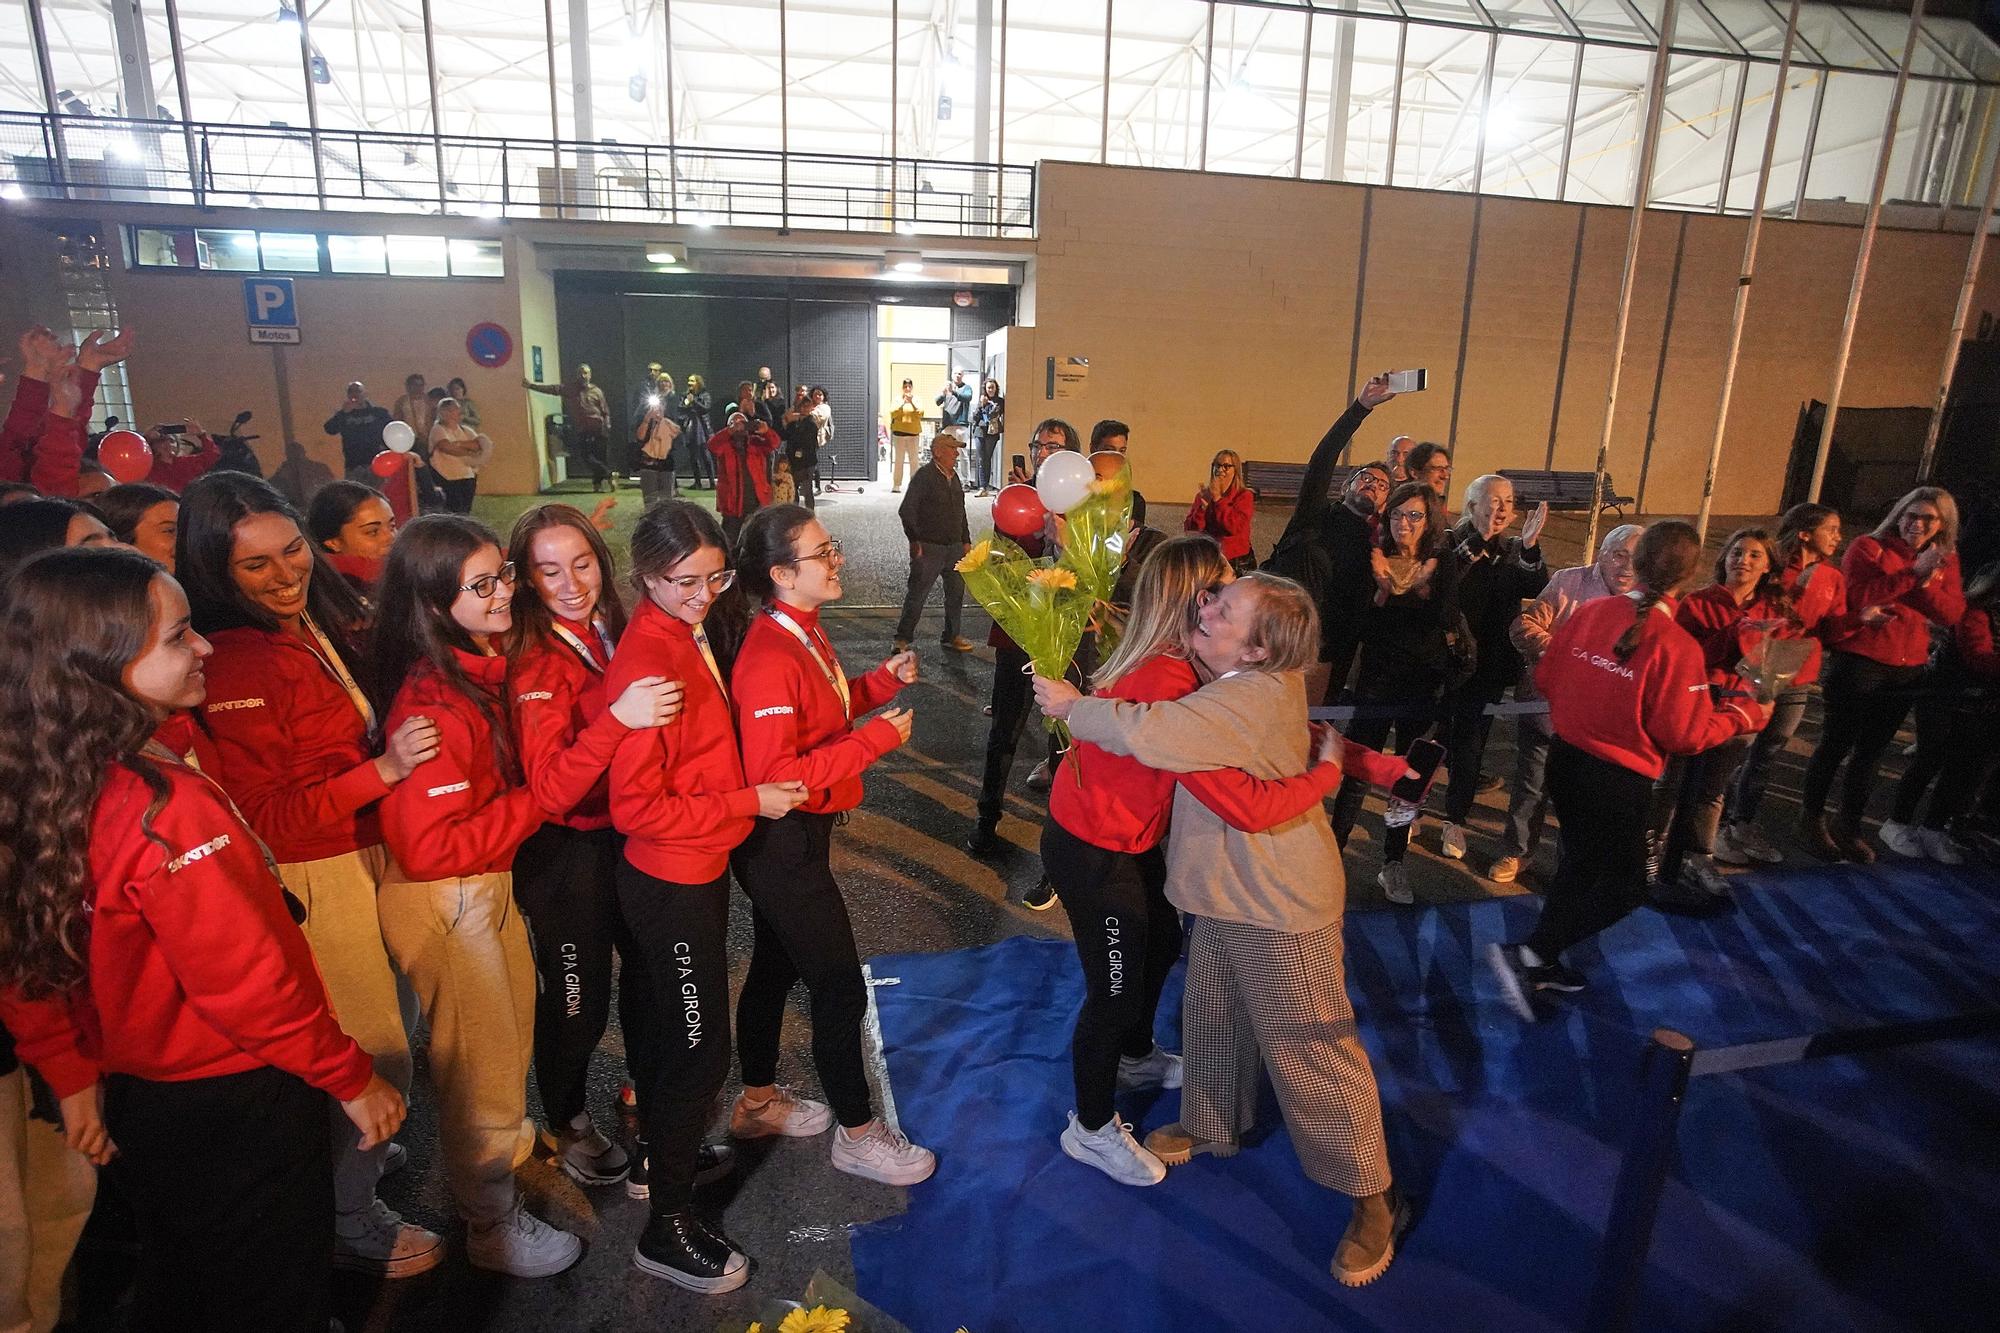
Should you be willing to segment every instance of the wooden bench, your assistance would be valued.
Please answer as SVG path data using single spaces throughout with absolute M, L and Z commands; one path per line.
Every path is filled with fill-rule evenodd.
M 1298 499 L 1306 468 L 1306 463 L 1247 460 L 1243 463 L 1244 483 L 1255 495 L 1259 503 L 1280 501 L 1294 502 Z M 1329 484 L 1329 495 L 1338 498 L 1355 466 L 1341 465 L 1334 468 Z
M 1590 471 L 1510 470 L 1502 468 L 1497 474 L 1513 483 L 1517 507 L 1524 509 L 1545 502 L 1553 511 L 1584 511 L 1612 509 L 1622 518 L 1625 507 L 1634 503 L 1633 498 L 1618 495 L 1611 475 L 1605 475 L 1601 491 L 1596 487 L 1596 472 Z

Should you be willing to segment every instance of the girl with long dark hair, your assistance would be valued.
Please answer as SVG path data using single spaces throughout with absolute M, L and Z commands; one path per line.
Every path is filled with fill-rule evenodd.
M 378 708 L 357 680 L 364 629 L 359 601 L 309 538 L 288 501 L 264 480 L 223 470 L 194 481 L 182 497 L 176 566 L 190 600 L 194 628 L 214 644 L 201 718 L 216 744 L 218 764 L 211 772 L 275 856 L 281 880 L 306 910 L 303 928 L 343 1027 L 376 1060 L 378 1072 L 407 1093 L 411 1060 L 395 974 L 383 941 L 377 900 L 393 872 L 379 819 L 379 801 L 436 750 L 436 730 L 421 718 L 384 733 Z M 375 1196 L 390 1145 L 360 1151 L 345 1123 L 336 1123 L 336 1262 L 396 1278 L 426 1271 L 441 1261 L 445 1250 L 436 1234 L 405 1221 Z
M 25 1061 L 40 1070 L 61 1098 L 70 1142 L 101 1164 L 111 1158 L 138 1221 L 140 1248 L 134 1329 L 237 1328 L 321 1333 L 328 1327 L 334 1231 L 329 1096 L 368 1148 L 386 1141 L 404 1119 L 404 1099 L 338 1024 L 268 853 L 209 775 L 214 757 L 186 711 L 203 702 L 208 645 L 191 626 L 187 597 L 156 563 L 131 551 L 51 551 L 13 574 L 0 631 L 0 1003 Z
M 936 1159 L 875 1115 L 864 1069 L 861 1031 L 867 994 L 847 909 L 830 867 L 831 836 L 837 817 L 861 802 L 863 770 L 909 738 L 912 714 L 900 708 L 858 725 L 855 720 L 889 703 L 918 675 L 914 652 L 900 652 L 860 679 L 850 682 L 820 622 L 820 608 L 842 597 L 843 549 L 810 512 L 796 505 L 762 509 L 745 524 L 739 548 L 739 577 L 747 598 L 757 603 L 731 676 L 747 777 L 753 782 L 799 782 L 810 794 L 799 808 L 752 829 L 731 863 L 753 907 L 755 945 L 737 1008 L 738 1050 L 745 1086 L 731 1113 L 731 1133 L 739 1138 L 817 1135 L 838 1119 L 830 1155 L 836 1169 L 891 1185 L 912 1185 L 932 1174 Z M 814 1063 L 832 1106 L 795 1096 L 775 1081 L 786 995 L 802 979 L 811 997 Z
M 516 851 L 544 822 L 544 811 L 525 784 L 504 698 L 508 660 L 497 652 L 497 640 L 511 628 L 516 575 L 488 528 L 459 514 L 417 518 L 399 534 L 382 576 L 373 646 L 375 691 L 391 731 L 425 717 L 435 726 L 435 750 L 382 802 L 382 826 L 396 866 L 381 893 L 381 926 L 388 949 L 417 995 L 430 1029 L 429 1064 L 439 1097 L 439 1137 L 451 1194 L 468 1227 L 466 1255 L 475 1266 L 520 1277 L 548 1276 L 568 1268 L 582 1254 L 579 1240 L 526 1212 L 513 1178 L 526 1115 L 525 1088 L 533 1046 L 535 975 L 525 926 L 513 900 L 511 867 Z
M 676 409 L 677 420 L 683 431 L 677 443 L 687 458 L 692 475 L 688 484 L 690 489 L 715 489 L 715 473 L 707 443 L 713 429 L 711 415 L 712 398 L 701 374 L 692 373 L 687 376 L 685 390 Z
M 60 547 L 88 547 L 110 545 L 118 541 L 92 507 L 80 502 L 42 497 L 7 504 L 4 525 L 0 525 L 0 586 L 4 584 L 17 566 L 40 551 Z
M 627 1175 L 627 1154 L 594 1126 L 586 1107 L 586 1067 L 607 1026 L 612 986 L 612 951 L 620 929 L 615 883 L 620 839 L 611 826 L 608 788 L 611 757 L 628 732 L 669 723 L 680 710 L 681 684 L 652 675 L 633 681 L 613 700 L 605 695 L 605 673 L 626 623 L 608 548 L 585 514 L 566 504 L 544 504 L 525 511 L 512 528 L 506 557 L 528 584 L 513 606 L 513 625 L 501 641 L 509 666 L 507 690 L 525 778 L 540 807 L 558 814 L 521 844 L 513 863 L 514 898 L 527 917 L 539 983 L 535 1013 L 534 1069 L 554 1140 L 552 1149 L 560 1168 L 583 1185 L 615 1184 Z M 628 1033 L 651 1016 L 645 974 L 629 947 L 622 947 L 621 1012 Z
M 328 563 L 365 599 L 372 591 L 397 533 L 394 510 L 380 491 L 357 482 L 338 480 L 321 487 L 314 495 L 306 513 L 306 525 L 314 539 L 327 554 Z
M 170 573 L 174 572 L 177 525 L 180 500 L 176 492 L 148 481 L 116 485 L 95 498 L 93 505 L 116 540 L 130 546 L 158 562 Z
M 1876 855 L 1860 829 L 1881 759 L 1908 712 L 1929 657 L 1932 626 L 1953 627 L 1965 609 L 1956 547 L 1959 515 L 1950 493 L 1936 486 L 1919 486 L 1902 497 L 1873 532 L 1852 542 L 1842 563 L 1847 583 L 1847 615 L 1828 641 L 1831 651 L 1824 687 L 1825 717 L 1820 742 L 1807 767 L 1801 801 L 1801 834 L 1811 851 L 1823 859 L 1871 863 Z M 1844 760 L 1846 764 L 1838 815 L 1829 825 L 1825 807 Z
M 695 1185 L 728 1173 L 734 1156 L 727 1148 L 701 1142 L 729 1068 L 728 859 L 759 818 L 778 820 L 806 799 L 806 787 L 796 780 L 753 784 L 746 779 L 722 662 L 734 640 L 711 642 L 708 622 L 730 618 L 729 594 L 736 577 L 714 514 L 685 500 L 666 500 L 647 510 L 634 529 L 631 546 L 633 589 L 641 601 L 607 672 L 604 690 L 615 698 L 637 679 L 654 678 L 683 682 L 683 711 L 671 725 L 627 733 L 612 761 L 611 810 L 614 826 L 627 837 L 616 877 L 620 911 L 649 977 L 657 1011 L 641 1033 L 627 1029 L 628 1057 L 637 1084 L 650 1218 L 635 1247 L 635 1267 L 690 1290 L 711 1294 L 737 1289 L 749 1280 L 748 1256 L 694 1206 Z

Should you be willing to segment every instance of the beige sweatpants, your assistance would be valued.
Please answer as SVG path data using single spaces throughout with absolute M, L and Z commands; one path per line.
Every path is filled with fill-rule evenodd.
M 0 1333 L 48 1333 L 60 1318 L 62 1278 L 91 1210 L 96 1190 L 95 1167 L 67 1146 L 58 1128 L 45 1121 L 28 1119 L 31 1097 L 24 1069 L 0 1077 Z
M 380 891 L 394 867 L 386 848 L 378 845 L 333 857 L 278 866 L 281 879 L 306 910 L 303 930 L 320 971 L 333 1012 L 342 1029 L 373 1057 L 377 1073 L 407 1095 L 411 1083 L 412 1062 L 396 976 L 384 941 L 379 902 Z M 373 1200 L 387 1150 L 387 1142 L 365 1152 L 356 1147 L 360 1133 L 336 1102 L 330 1105 L 335 1156 L 335 1200 L 338 1213 L 367 1210 Z
M 917 469 L 920 437 L 913 435 L 892 435 L 892 489 L 901 489 L 907 477 L 913 477 Z
M 512 1174 L 526 1116 L 526 1085 L 532 1054 L 536 978 L 526 926 L 513 901 L 511 874 L 497 873 L 427 882 L 388 882 L 381 897 L 381 923 L 390 954 L 411 984 L 429 1026 L 429 1066 L 439 1099 L 440 1137 L 448 1183 L 461 1216 L 472 1226 L 500 1221 L 518 1197 Z

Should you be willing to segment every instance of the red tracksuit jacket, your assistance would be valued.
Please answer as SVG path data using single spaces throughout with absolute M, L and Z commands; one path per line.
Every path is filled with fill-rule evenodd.
M 377 804 L 391 789 L 376 770 L 366 722 L 353 700 L 312 645 L 287 633 L 242 626 L 209 635 L 215 651 L 207 664 L 208 696 L 199 713 L 220 754 L 216 776 L 281 863 L 307 862 L 343 854 L 383 842 Z
M 422 715 L 434 720 L 439 734 L 439 754 L 419 766 L 381 802 L 382 824 L 388 846 L 404 873 L 415 882 L 508 871 L 517 848 L 546 821 L 529 788 L 512 784 L 497 765 L 490 726 L 475 705 L 426 663 L 419 663 L 396 695 L 384 730 L 391 735 L 407 717 Z M 454 650 L 458 664 L 475 686 L 491 692 L 497 704 L 504 700 L 507 663 L 503 657 Z
M 1743 627 L 1746 621 L 1779 619 L 1778 611 L 1762 597 L 1754 597 L 1749 604 L 1739 605 L 1732 594 L 1720 584 L 1710 584 L 1686 596 L 1675 613 L 1676 623 L 1693 637 L 1701 649 L 1710 684 L 1723 689 L 1744 691 L 1750 688 L 1735 669 L 1754 634 Z M 1800 637 L 1799 631 L 1789 626 L 1777 632 L 1780 638 Z
M 1203 500 L 1198 494 L 1184 519 L 1184 531 L 1206 533 L 1217 540 L 1226 559 L 1235 560 L 1251 554 L 1255 496 L 1247 487 L 1239 486 L 1212 500 Z
M 1656 780 L 1664 772 L 1667 756 L 1697 753 L 1762 724 L 1757 713 L 1736 703 L 1714 704 L 1700 645 L 1674 621 L 1674 600 L 1662 598 L 1645 617 L 1637 646 L 1628 660 L 1620 663 L 1612 650 L 1632 622 L 1635 600 L 1630 594 L 1585 601 L 1556 632 L 1535 670 L 1536 689 L 1549 701 L 1552 730 L 1558 738 L 1596 757 Z
M 609 712 L 604 673 L 610 654 L 603 649 L 594 627 L 564 620 L 563 625 L 592 651 L 593 662 L 586 662 L 570 645 L 553 635 L 523 651 L 513 662 L 509 677 L 512 714 L 527 783 L 541 809 L 560 813 L 559 822 L 583 831 L 610 828 L 609 765 L 628 729 Z
M 771 504 L 770 459 L 782 450 L 782 440 L 767 426 L 760 421 L 752 423 L 741 446 L 727 429 L 708 437 L 707 447 L 714 456 L 717 477 L 715 491 L 717 512 L 723 516 L 745 517 L 742 486 L 743 470 L 747 465 L 750 481 L 759 507 Z
M 0 423 L 0 480 L 28 482 L 49 496 L 72 497 L 77 494 L 85 430 L 99 377 L 95 372 L 84 372 L 81 381 L 82 403 L 80 419 L 49 415 L 49 387 L 47 382 L 22 376 L 17 382 L 14 397 L 4 423 Z
M 1931 622 L 1948 627 L 1955 626 L 1965 608 L 1957 553 L 1948 554 L 1928 582 L 1920 584 L 1912 566 L 1917 553 L 1896 534 L 1884 537 L 1864 536 L 1852 542 L 1842 562 L 1847 584 L 1847 618 L 1828 645 L 1892 666 L 1921 666 L 1928 660 Z M 1881 625 L 1867 626 L 1854 617 L 1868 606 L 1883 606 L 1891 617 Z
M 195 768 L 159 760 L 155 765 L 168 782 L 168 797 L 148 822 L 154 792 L 125 762 L 112 765 L 90 818 L 89 868 L 93 894 L 87 984 L 65 999 L 27 1001 L 13 993 L 0 994 L 0 1013 L 17 1042 L 19 1057 L 37 1069 L 60 1097 L 79 1091 L 108 1071 L 158 1081 L 182 1081 L 247 1072 L 268 1065 L 287 1071 L 343 1101 L 358 1096 L 373 1074 L 372 1059 L 337 1025 L 311 953 L 251 830 L 237 818 L 224 794 Z M 183 714 L 162 727 L 157 737 L 178 755 L 192 748 L 205 763 L 197 728 Z
M 211 436 L 204 433 L 196 437 L 197 449 L 192 453 L 170 459 L 162 458 L 156 451 L 153 465 L 146 480 L 178 493 L 182 492 L 188 484 L 213 469 L 220 459 L 221 451 Z
M 1823 665 L 1823 645 L 1830 638 L 1845 631 L 1847 587 L 1844 574 L 1833 561 L 1821 559 L 1807 565 L 1796 560 L 1781 573 L 1782 581 L 1792 600 L 1792 616 L 1812 643 L 1811 653 L 1793 683 L 1796 688 L 1817 682 Z
M 690 626 L 643 600 L 619 644 L 604 682 L 607 695 L 614 698 L 635 679 L 655 675 L 684 682 L 683 712 L 665 727 L 628 732 L 618 745 L 611 768 L 611 813 L 614 827 L 628 836 L 624 854 L 634 867 L 658 879 L 689 885 L 707 884 L 724 874 L 730 852 L 748 836 L 760 805 L 754 787 L 746 781 L 729 701 L 696 647 Z
M 890 702 L 902 686 L 886 669 L 878 668 L 849 683 L 853 716 L 844 715 L 839 696 L 805 646 L 765 611 L 755 614 L 733 668 L 731 680 L 746 778 L 752 784 L 796 780 L 804 783 L 811 794 L 800 808 L 811 813 L 836 813 L 854 808 L 862 801 L 862 770 L 902 743 L 893 725 L 880 717 L 855 727 L 853 720 Z M 815 612 L 784 607 L 786 614 L 812 638 L 829 666 L 846 677 Z

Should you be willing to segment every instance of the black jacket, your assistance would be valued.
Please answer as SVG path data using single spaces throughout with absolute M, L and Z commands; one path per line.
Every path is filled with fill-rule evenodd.
M 1452 526 L 1446 537 L 1449 556 L 1455 567 L 1459 604 L 1479 650 L 1474 683 L 1487 688 L 1508 686 L 1518 680 L 1523 665 L 1507 631 L 1520 610 L 1522 601 L 1540 594 L 1550 574 L 1539 547 L 1523 548 L 1518 537 L 1480 538 L 1467 518 Z
M 355 409 L 341 408 L 322 427 L 327 435 L 338 435 L 342 443 L 344 469 L 348 471 L 364 468 L 386 447 L 382 437 L 383 428 L 393 419 L 387 409 L 369 403 L 366 407 Z
M 1330 483 L 1341 453 L 1371 411 L 1356 400 L 1336 421 L 1317 444 L 1307 466 L 1298 503 L 1265 567 L 1306 586 L 1321 614 L 1322 659 L 1338 663 L 1350 661 L 1375 591 L 1370 558 L 1371 524 L 1330 495 Z
M 899 507 L 899 515 L 908 541 L 927 545 L 970 545 L 969 526 L 965 510 L 964 492 L 956 477 L 930 463 L 917 470 L 911 480 Z

